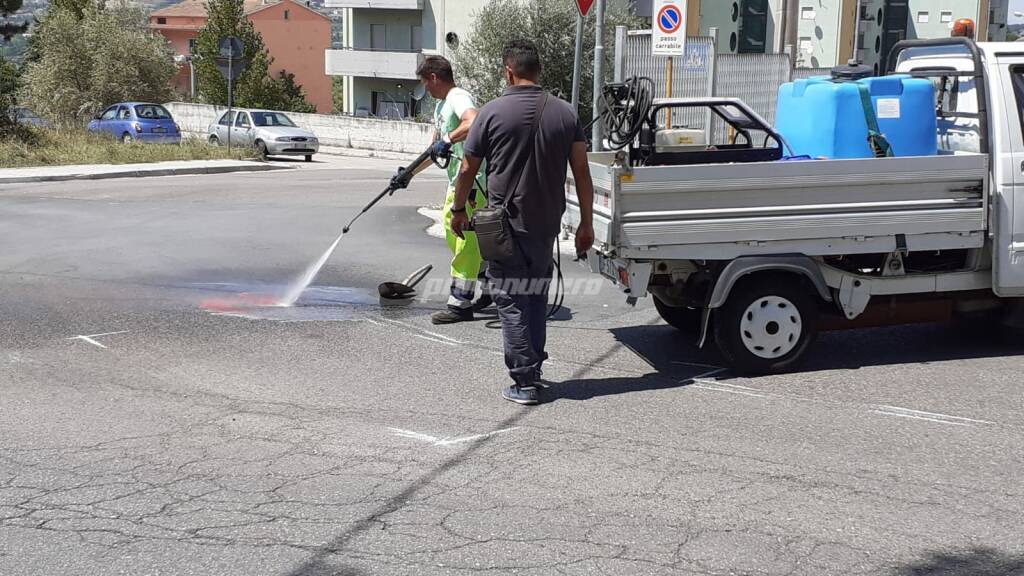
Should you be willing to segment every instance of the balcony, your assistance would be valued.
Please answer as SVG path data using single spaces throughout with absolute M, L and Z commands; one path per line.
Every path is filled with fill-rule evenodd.
M 424 55 L 421 51 L 380 50 L 358 49 L 326 50 L 326 75 L 338 76 L 372 77 L 413 80 L 417 78 L 415 72 Z
M 385 9 L 422 10 L 424 4 L 423 0 L 324 0 L 324 8 L 349 8 L 358 9 L 362 8 Z

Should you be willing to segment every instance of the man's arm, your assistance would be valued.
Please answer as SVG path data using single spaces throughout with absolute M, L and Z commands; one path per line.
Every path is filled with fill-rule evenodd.
M 585 254 L 593 245 L 595 237 L 593 226 L 593 208 L 594 190 L 588 162 L 586 146 L 586 142 L 575 142 L 572 147 L 569 164 L 574 177 L 576 193 L 580 210 L 580 223 L 576 233 L 576 248 L 577 254 Z
M 477 108 L 469 108 L 464 112 L 460 118 L 460 123 L 456 128 L 447 135 L 452 143 L 457 143 L 465 141 L 468 136 L 470 129 L 478 114 Z
M 456 182 L 455 197 L 452 206 L 452 216 L 451 227 L 453 232 L 460 238 L 464 238 L 463 232 L 469 221 L 465 208 L 477 174 L 482 163 L 482 158 L 466 154 L 460 167 Z
M 437 143 L 442 141 L 449 145 L 447 148 L 450 149 L 450 144 L 453 144 L 465 141 L 468 136 L 470 129 L 478 114 L 476 108 L 469 108 L 460 118 L 460 124 L 452 131 L 445 135 L 435 131 L 433 146 L 437 146 Z M 432 160 L 428 159 L 414 169 L 413 174 L 418 174 L 430 167 Z

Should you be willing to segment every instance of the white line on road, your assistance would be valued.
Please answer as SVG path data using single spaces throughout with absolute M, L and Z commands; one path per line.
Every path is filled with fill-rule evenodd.
M 944 414 L 928 412 L 900 407 L 884 405 L 875 406 L 874 412 L 889 415 L 899 416 L 959 425 L 982 424 L 990 425 L 995 424 L 994 422 Z
M 488 433 L 480 434 L 458 438 L 451 438 L 449 437 L 441 438 L 414 431 L 390 427 L 388 429 L 398 436 L 426 442 L 430 443 L 436 446 L 447 446 L 481 439 L 517 429 L 515 427 L 493 431 Z
M 422 334 L 413 334 L 413 336 L 429 341 L 446 345 L 451 346 L 458 346 L 458 344 L 444 340 L 439 339 L 430 337 Z
M 123 331 L 110 332 L 87 335 L 80 335 L 73 337 L 67 338 L 67 340 L 82 340 L 88 343 L 103 349 L 107 349 L 107 347 L 93 338 L 129 333 L 129 331 L 125 330 Z
M 959 426 L 970 426 L 970 424 L 965 422 L 959 422 L 934 418 L 930 418 L 921 416 L 917 416 L 910 414 L 905 414 L 880 410 L 871 410 L 874 413 L 882 415 L 891 416 L 914 419 Z
M 748 396 L 761 398 L 765 398 L 765 395 L 726 387 L 718 385 L 712 381 L 696 381 L 692 386 L 699 389 Z

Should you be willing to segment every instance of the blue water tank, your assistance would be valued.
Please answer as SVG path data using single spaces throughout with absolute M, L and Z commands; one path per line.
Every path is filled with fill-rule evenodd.
M 869 158 L 874 156 L 867 139 L 868 127 L 859 86 L 868 86 L 880 130 L 891 144 L 894 156 L 927 156 L 937 154 L 937 119 L 935 109 L 935 88 L 930 80 L 913 78 L 908 75 L 892 75 L 844 82 L 827 77 L 816 77 L 784 84 L 779 89 L 776 128 L 790 143 L 794 154 L 837 159 L 852 158 Z

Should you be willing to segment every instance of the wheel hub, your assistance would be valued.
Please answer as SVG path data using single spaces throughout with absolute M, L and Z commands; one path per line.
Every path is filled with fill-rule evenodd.
M 765 359 L 776 359 L 787 355 L 797 347 L 802 333 L 802 318 L 796 306 L 786 298 L 775 296 L 765 296 L 754 301 L 743 314 L 740 325 L 741 339 L 746 347 L 752 354 Z

